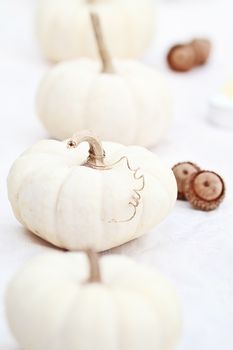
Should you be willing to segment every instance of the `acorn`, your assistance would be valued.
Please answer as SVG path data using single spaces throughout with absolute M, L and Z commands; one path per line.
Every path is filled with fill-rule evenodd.
M 217 208 L 223 200 L 225 195 L 225 185 L 223 180 L 220 175 L 212 171 L 203 170 L 193 173 L 185 185 L 185 195 L 188 200 L 193 207 L 200 210 L 207 211 L 213 210 Z
M 184 200 L 186 200 L 185 192 L 185 188 L 186 182 L 190 179 L 191 175 L 200 171 L 200 167 L 197 165 L 191 162 L 182 162 L 175 165 L 174 165 L 172 169 L 175 176 L 177 182 L 178 192 L 177 199 Z
M 185 44 L 179 44 L 172 47 L 169 51 L 167 56 L 167 60 L 169 65 L 172 70 L 182 72 L 186 72 L 192 69 L 197 66 L 202 65 L 206 63 L 209 57 L 211 50 L 211 44 L 209 40 L 205 39 L 195 39 L 190 42 Z
M 192 46 L 188 44 L 186 45 L 176 45 L 171 48 L 168 54 L 167 59 L 169 65 L 172 70 L 180 72 L 186 72 L 192 69 L 196 64 L 196 57 L 195 52 Z

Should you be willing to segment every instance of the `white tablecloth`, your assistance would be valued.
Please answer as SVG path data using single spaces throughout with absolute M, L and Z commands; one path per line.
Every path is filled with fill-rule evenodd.
M 176 286 L 183 305 L 184 325 L 183 336 L 178 350 L 233 350 L 233 210 L 233 131 L 217 128 L 207 122 L 206 117 L 209 96 L 215 92 L 226 78 L 232 77 L 233 47 L 232 35 L 233 31 L 231 1 L 196 1 L 166 1 L 160 3 L 158 10 L 158 30 L 157 37 L 145 58 L 146 62 L 156 66 L 166 74 L 171 83 L 175 98 L 175 115 L 173 127 L 165 140 L 154 150 L 168 161 L 170 166 L 179 161 L 188 160 L 196 162 L 205 168 L 217 171 L 223 176 L 227 184 L 227 196 L 221 207 L 214 212 L 206 213 L 192 210 L 187 202 L 178 202 L 173 212 L 160 226 L 144 237 L 114 250 L 115 253 L 125 254 L 161 270 Z M 38 82 L 48 67 L 42 59 L 33 34 L 33 15 L 36 0 L 0 0 L 0 102 L 1 106 L 0 149 L 1 159 L 0 170 L 0 350 L 14 350 L 19 349 L 8 330 L 4 314 L 4 294 L 8 282 L 18 268 L 36 254 L 53 249 L 50 245 L 34 237 L 20 226 L 13 216 L 7 199 L 6 178 L 10 166 L 16 157 L 26 148 L 47 135 L 37 119 L 34 109 L 34 96 Z M 213 41 L 214 49 L 210 64 L 187 74 L 172 73 L 166 66 L 164 55 L 170 45 L 182 39 L 188 39 L 200 35 L 208 35 Z

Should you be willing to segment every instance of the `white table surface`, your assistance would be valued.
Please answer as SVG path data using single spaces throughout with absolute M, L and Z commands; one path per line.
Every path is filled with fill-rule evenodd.
M 116 253 L 125 254 L 161 270 L 176 286 L 183 305 L 184 325 L 183 336 L 178 350 L 233 350 L 233 172 L 233 131 L 217 128 L 206 121 L 208 99 L 226 79 L 233 76 L 232 66 L 233 58 L 233 30 L 231 1 L 168 1 L 160 2 L 158 10 L 158 30 L 157 37 L 145 58 L 146 62 L 156 66 L 166 74 L 171 83 L 175 98 L 175 114 L 173 126 L 168 136 L 155 150 L 160 155 L 165 158 L 170 166 L 179 161 L 190 160 L 199 164 L 204 168 L 214 170 L 223 175 L 227 185 L 227 196 L 221 207 L 214 212 L 206 213 L 193 210 L 186 202 L 177 202 L 175 209 L 167 219 L 148 235 L 140 239 L 113 250 Z M 33 16 L 36 0 L 0 0 L 0 116 L 1 120 L 0 135 L 0 282 L 0 350 L 15 350 L 19 348 L 8 331 L 4 314 L 4 294 L 8 282 L 18 268 L 36 254 L 53 249 L 50 245 L 34 237 L 20 226 L 13 216 L 7 199 L 6 178 L 10 166 L 16 157 L 25 149 L 40 139 L 48 137 L 34 114 L 34 97 L 38 82 L 48 67 L 41 57 L 33 32 Z M 187 74 L 174 74 L 166 67 L 164 55 L 170 45 L 182 39 L 188 39 L 200 35 L 208 35 L 213 41 L 214 49 L 210 64 Z

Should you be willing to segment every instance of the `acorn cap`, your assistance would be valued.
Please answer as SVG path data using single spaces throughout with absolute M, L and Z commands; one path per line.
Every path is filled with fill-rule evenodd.
M 185 186 L 185 193 L 186 197 L 190 203 L 194 208 L 199 209 L 205 211 L 209 211 L 217 208 L 223 200 L 225 195 L 225 185 L 223 179 L 216 173 L 211 171 L 207 171 L 203 170 L 193 174 Z
M 172 169 L 176 179 L 177 183 L 178 190 L 178 194 L 177 198 L 181 200 L 185 200 L 186 199 L 185 192 L 185 187 L 186 183 L 190 178 L 191 175 L 200 171 L 200 167 L 195 164 L 191 162 L 182 162 L 175 165 L 174 165 Z
M 188 44 L 186 45 L 176 45 L 172 47 L 168 53 L 167 58 L 168 63 L 172 70 L 178 71 L 181 72 L 186 72 L 190 70 L 195 66 L 196 62 L 196 54 L 193 46 Z

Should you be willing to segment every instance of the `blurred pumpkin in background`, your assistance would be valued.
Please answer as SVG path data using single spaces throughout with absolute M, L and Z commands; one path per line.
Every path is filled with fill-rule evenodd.
M 90 250 L 86 253 L 69 253 L 53 252 L 36 257 L 18 272 L 9 285 L 6 297 L 6 309 L 9 326 L 22 349 L 39 350 L 75 350 L 79 349 L 92 350 L 171 350 L 175 348 L 180 337 L 182 325 L 182 320 L 180 303 L 175 290 L 158 271 L 149 268 L 133 261 L 127 257 L 116 255 L 107 255 L 98 259 Z
M 171 123 L 173 107 L 171 92 L 166 80 L 161 73 L 135 60 L 112 60 L 105 43 L 105 34 L 101 29 L 98 14 L 91 13 L 91 18 L 98 48 L 101 62 L 85 58 L 60 63 L 48 73 L 39 86 L 36 102 L 38 115 L 51 136 L 63 140 L 79 130 L 88 129 L 94 130 L 103 140 L 122 143 L 126 145 L 135 144 L 147 147 L 153 146 L 158 143 L 165 134 Z
M 154 34 L 155 20 L 155 14 L 152 0 L 41 0 L 39 4 L 37 19 L 37 32 L 40 45 L 44 55 L 48 59 L 52 61 L 60 61 L 80 57 L 96 57 L 97 53 L 95 44 L 89 19 L 89 10 L 97 12 L 101 19 L 106 37 L 107 44 L 112 54 L 117 57 L 135 57 L 141 54 L 149 45 Z

